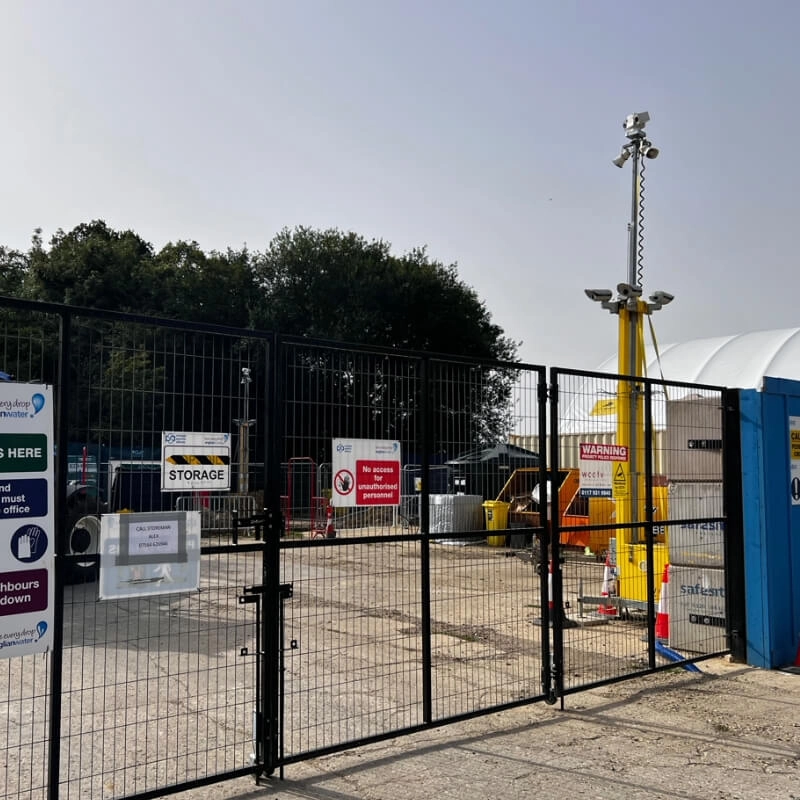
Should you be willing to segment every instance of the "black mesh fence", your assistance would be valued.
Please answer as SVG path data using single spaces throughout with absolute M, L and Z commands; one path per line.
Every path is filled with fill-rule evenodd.
M 557 370 L 552 381 L 558 388 L 558 406 L 552 420 L 559 509 L 557 535 L 561 604 L 559 645 L 563 647 L 560 685 L 565 692 L 678 663 L 691 661 L 728 651 L 726 596 L 726 535 L 724 497 L 725 390 L 715 387 Z
M 245 331 L 5 300 L 0 315 L 0 370 L 20 384 L 50 384 L 58 403 L 53 446 L 55 582 L 50 651 L 19 656 L 0 649 L 0 794 L 17 798 L 154 797 L 238 775 L 262 775 L 311 756 L 525 703 L 556 700 L 582 688 L 700 659 L 727 650 L 730 624 L 726 570 L 732 549 L 726 482 L 725 390 L 580 372 L 542 368 L 274 337 Z M 148 543 L 150 521 L 167 532 Z M 149 558 L 155 546 L 168 548 L 169 558 Z M 0 643 L 12 615 L 0 613 Z M 0 435 L 14 435 L 13 423 L 5 417 Z

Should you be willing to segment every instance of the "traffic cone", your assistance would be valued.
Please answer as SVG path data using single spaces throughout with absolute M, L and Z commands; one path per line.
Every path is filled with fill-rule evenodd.
M 334 521 L 333 507 L 329 504 L 328 504 L 326 513 L 325 538 L 336 538 L 336 533 Z
M 655 638 L 661 640 L 668 641 L 669 637 L 668 589 L 669 581 L 669 564 L 666 564 L 663 572 L 661 590 L 656 618 L 655 625 Z
M 615 569 L 611 562 L 610 553 L 607 553 L 604 568 L 604 574 L 601 592 L 601 597 L 610 598 L 616 595 L 615 584 Z M 607 616 L 618 616 L 617 607 L 608 602 L 600 604 L 597 609 L 597 613 Z

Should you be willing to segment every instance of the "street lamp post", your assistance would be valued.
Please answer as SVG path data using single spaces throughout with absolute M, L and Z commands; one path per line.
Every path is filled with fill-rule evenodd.
M 618 356 L 618 372 L 627 378 L 619 380 L 616 406 L 617 420 L 616 443 L 628 447 L 629 460 L 625 491 L 615 492 L 616 521 L 622 525 L 644 521 L 646 517 L 645 500 L 645 437 L 642 407 L 643 391 L 641 383 L 635 379 L 644 376 L 645 364 L 643 318 L 672 301 L 673 296 L 660 290 L 651 295 L 648 302 L 641 299 L 643 271 L 642 254 L 643 174 L 646 161 L 658 157 L 659 151 L 646 137 L 645 126 L 650 119 L 648 112 L 639 112 L 628 116 L 623 124 L 628 141 L 623 146 L 620 154 L 612 163 L 621 168 L 628 160 L 632 159 L 632 183 L 631 216 L 628 226 L 628 249 L 627 282 L 618 284 L 616 299 L 608 289 L 585 289 L 588 297 L 619 317 Z M 623 544 L 638 544 L 641 538 L 637 527 L 618 531 Z M 633 549 L 629 548 L 629 556 L 633 558 Z

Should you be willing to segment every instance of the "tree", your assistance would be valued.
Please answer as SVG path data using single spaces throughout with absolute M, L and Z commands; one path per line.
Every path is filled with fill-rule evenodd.
M 264 300 L 254 307 L 253 326 L 299 336 L 329 338 L 353 343 L 460 355 L 475 361 L 452 363 L 431 371 L 427 394 L 423 394 L 417 365 L 383 357 L 368 364 L 364 357 L 350 357 L 321 349 L 295 347 L 288 362 L 296 377 L 287 381 L 287 401 L 316 417 L 316 445 L 320 460 L 331 435 L 344 435 L 341 419 L 325 421 L 326 407 L 349 408 L 347 436 L 371 438 L 398 438 L 419 449 L 419 423 L 423 406 L 433 411 L 432 431 L 439 442 L 452 442 L 454 447 L 478 446 L 503 440 L 510 426 L 509 403 L 514 372 L 512 368 L 482 365 L 487 360 L 514 361 L 518 345 L 503 335 L 474 291 L 458 279 L 455 265 L 446 266 L 430 259 L 422 248 L 400 257 L 392 256 L 388 242 L 368 241 L 356 234 L 300 228 L 282 231 L 254 263 L 255 278 Z
M 125 311 L 138 311 L 153 308 L 151 293 L 156 288 L 152 279 L 153 247 L 131 231 L 118 232 L 111 229 L 101 219 L 79 225 L 67 234 L 60 228 L 51 239 L 49 252 L 42 247 L 40 238 L 35 238 L 29 254 L 29 270 L 27 294 L 36 299 L 88 307 Z
M 473 290 L 458 279 L 456 265 L 446 266 L 429 258 L 423 247 L 398 258 L 390 253 L 390 244 L 380 240 L 368 241 L 354 233 L 300 227 L 293 230 L 285 229 L 273 239 L 265 253 L 254 257 L 253 274 L 262 299 L 253 309 L 253 326 L 298 335 L 337 339 L 349 342 L 451 353 L 484 359 L 515 360 L 518 344 L 505 337 Z
M 250 260 L 247 248 L 237 251 L 229 248 L 225 253 L 214 251 L 208 254 L 202 251 L 197 242 L 178 241 L 164 246 L 154 258 L 154 276 L 158 283 L 158 311 L 162 316 L 243 327 L 248 325 L 252 306 L 255 300 Z

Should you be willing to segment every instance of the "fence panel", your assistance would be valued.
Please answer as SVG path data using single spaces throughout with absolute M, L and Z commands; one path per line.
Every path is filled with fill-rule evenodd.
M 556 535 L 559 609 L 555 635 L 561 693 L 569 692 L 681 662 L 690 662 L 729 650 L 725 604 L 726 569 L 724 540 L 725 520 L 723 500 L 724 392 L 721 388 L 562 370 L 552 371 L 558 399 L 552 423 L 553 474 L 560 487 L 560 508 Z M 559 462 L 559 436 L 576 440 L 579 460 L 566 466 Z
M 13 655 L 14 642 L 3 638 L 0 644 L 0 716 L 5 722 L 0 728 L 0 793 L 7 797 L 24 798 L 44 797 L 47 787 L 47 765 L 50 757 L 51 695 L 52 653 L 21 656 Z M 53 314 L 3 307 L 0 311 L 0 370 L 14 380 L 25 383 L 57 383 L 58 367 L 59 317 Z M 13 430 L 14 420 L 4 418 L 4 409 L 0 409 L 0 422 L 5 433 Z
M 541 626 L 543 581 L 538 566 L 543 528 L 537 511 L 532 513 L 530 491 L 514 507 L 520 512 L 512 530 L 506 514 L 488 546 L 484 502 L 494 503 L 519 466 L 540 468 L 537 455 L 521 448 L 492 448 L 487 443 L 502 440 L 512 426 L 527 430 L 541 422 L 541 373 L 534 370 L 287 341 L 277 380 L 283 392 L 279 459 L 286 475 L 284 505 L 292 519 L 281 545 L 281 582 L 293 587 L 284 608 L 281 764 L 544 696 L 542 663 L 548 653 L 546 628 Z M 385 503 L 363 500 L 383 479 L 363 477 L 381 472 L 360 450 L 364 445 L 390 452 L 398 443 L 395 495 Z M 323 500 L 332 504 L 336 538 L 317 537 L 313 519 L 294 512 L 301 504 L 293 486 L 305 497 L 322 476 Z
M 548 386 L 544 368 L 344 346 L 225 329 L 13 301 L 0 308 L 2 370 L 22 381 L 52 383 L 61 406 L 58 457 L 56 596 L 58 633 L 53 652 L 0 662 L 0 710 L 8 722 L 0 734 L 0 783 L 9 797 L 151 798 L 236 775 L 259 773 L 316 755 L 536 700 L 554 701 L 567 693 L 728 650 L 727 503 L 723 476 L 725 392 L 718 388 L 554 369 Z M 201 546 L 198 590 L 99 599 L 98 572 L 101 514 L 200 512 Z M 229 434 L 231 492 L 164 491 L 161 440 L 163 432 Z

